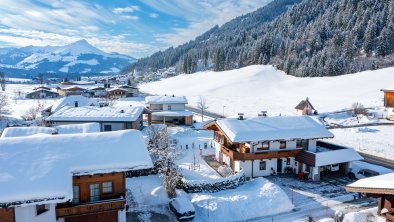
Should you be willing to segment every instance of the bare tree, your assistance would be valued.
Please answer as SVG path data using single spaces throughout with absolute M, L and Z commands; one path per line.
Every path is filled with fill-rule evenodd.
M 357 102 L 356 102 L 352 104 L 351 109 L 350 111 L 352 115 L 356 117 L 359 124 L 359 117 L 360 115 L 364 115 L 364 116 L 368 115 L 368 112 L 366 108 L 364 108 L 364 107 L 361 103 Z
M 148 134 L 148 150 L 151 156 L 153 161 L 156 168 L 163 178 L 164 185 L 168 194 L 171 198 L 176 196 L 175 189 L 179 180 L 178 168 L 175 163 L 176 157 L 177 159 L 176 147 L 169 144 L 167 128 L 165 125 L 159 124 L 161 125 L 150 125 L 147 130 Z
M 2 91 L 5 91 L 6 87 L 6 74 L 4 72 L 0 72 L 0 86 Z
M 0 120 L 3 116 L 3 113 L 4 115 L 7 111 L 8 103 L 8 99 L 7 95 L 4 94 L 6 93 L 0 93 Z
M 203 120 L 204 122 L 204 111 L 210 107 L 207 104 L 207 100 L 203 97 L 200 96 L 198 101 L 197 104 L 198 109 L 202 110 L 201 111 L 202 122 Z
M 32 107 L 26 110 L 22 116 L 21 117 L 22 119 L 26 121 L 37 120 L 39 115 L 41 112 L 43 108 L 43 104 L 39 103 L 38 103 L 36 107 Z
M 43 73 L 39 73 L 37 76 L 37 79 L 41 86 L 42 85 L 45 83 L 45 77 Z

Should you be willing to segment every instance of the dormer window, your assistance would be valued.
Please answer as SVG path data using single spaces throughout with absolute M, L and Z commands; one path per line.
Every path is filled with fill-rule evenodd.
M 286 141 L 280 141 L 280 149 L 286 149 Z

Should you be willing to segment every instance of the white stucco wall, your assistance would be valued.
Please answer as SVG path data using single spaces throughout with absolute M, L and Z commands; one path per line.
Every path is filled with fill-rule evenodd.
M 271 141 L 269 147 L 270 150 L 279 150 L 280 148 L 280 142 L 276 141 Z
M 171 106 L 171 110 L 178 111 L 186 110 L 185 109 L 185 105 L 183 104 L 164 104 L 163 106 L 163 110 L 169 110 L 168 107 L 169 106 Z
M 292 140 L 294 141 L 287 141 L 286 145 L 286 149 L 290 148 L 291 149 L 297 148 L 296 147 L 296 141 Z
M 118 222 L 126 222 L 126 210 L 118 210 Z
M 312 152 L 316 152 L 316 142 L 318 141 L 314 140 L 310 139 L 312 140 L 309 140 L 308 147 L 308 151 Z
M 111 125 L 112 127 L 112 131 L 123 130 L 125 129 L 125 127 L 124 123 L 119 123 L 109 122 L 107 123 L 103 123 L 99 124 L 101 125 L 101 131 L 104 131 L 104 125 Z
M 23 207 L 16 207 L 15 210 L 15 218 L 16 222 L 54 222 L 56 221 L 56 217 L 55 204 L 49 204 L 49 210 L 39 215 L 36 215 L 36 205 L 34 205 Z

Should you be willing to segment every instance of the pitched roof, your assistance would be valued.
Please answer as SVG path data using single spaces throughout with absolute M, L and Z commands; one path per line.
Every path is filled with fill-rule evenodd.
M 394 173 L 388 173 L 390 174 L 385 174 L 377 176 L 362 179 L 358 180 L 355 182 L 346 186 L 346 190 L 352 192 L 376 193 L 379 194 L 390 194 L 394 195 Z
M 216 121 L 217 124 L 232 142 L 266 141 L 277 140 L 309 139 L 328 138 L 332 138 L 335 136 L 330 132 L 318 121 L 308 116 L 278 116 L 274 117 L 258 117 L 241 120 L 234 118 L 230 118 L 220 119 Z
M 107 107 L 83 106 L 85 107 L 65 107 L 59 110 L 50 116 L 45 120 L 50 121 L 63 121 L 80 122 L 78 121 L 87 122 L 117 122 L 136 121 L 140 117 L 143 112 L 145 108 L 141 106 L 137 106 L 113 107 L 105 106 Z
M 0 139 L 8 137 L 20 137 L 29 136 L 37 134 L 46 134 L 50 135 L 59 134 L 69 134 L 86 133 L 101 132 L 99 123 L 85 123 L 81 124 L 71 124 L 63 125 L 52 127 L 40 127 L 36 126 L 30 127 L 6 127 L 1 135 Z
M 186 104 L 188 103 L 186 97 L 184 96 L 148 96 L 145 98 L 145 102 L 148 104 Z
M 73 95 L 75 96 L 70 96 L 64 97 L 60 99 L 53 103 L 51 108 L 51 112 L 55 112 L 66 106 L 74 107 L 75 106 L 75 102 L 78 102 L 78 106 L 89 106 L 93 104 L 97 104 L 94 101 L 84 96 L 78 95 Z
M 20 137 L 33 135 L 38 134 L 47 134 L 51 135 L 57 133 L 57 132 L 56 128 L 48 127 L 8 127 L 6 128 L 5 128 L 0 138 L 13 137 Z
M 309 105 L 313 110 L 314 108 L 312 104 L 311 104 L 308 98 L 308 96 L 306 99 L 301 101 L 295 108 L 295 109 L 299 110 L 303 110 L 309 103 Z
M 121 172 L 132 170 L 147 169 L 153 167 L 152 162 L 142 135 L 140 131 L 134 130 L 124 130 L 104 133 L 70 134 L 64 135 L 50 135 L 40 134 L 27 137 L 5 138 L 0 140 L 0 191 L 0 206 L 24 205 L 46 203 L 50 202 L 54 203 L 65 202 L 72 199 L 72 175 L 88 175 L 102 173 Z

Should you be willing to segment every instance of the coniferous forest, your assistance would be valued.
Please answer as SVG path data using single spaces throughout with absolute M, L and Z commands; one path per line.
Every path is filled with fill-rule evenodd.
M 142 72 L 151 72 L 162 68 L 175 67 L 178 73 L 191 73 L 203 70 L 223 71 L 255 64 L 271 64 L 291 75 L 302 77 L 313 76 L 332 76 L 391 66 L 394 66 L 394 0 L 276 0 L 266 6 L 248 14 L 236 18 L 220 27 L 216 26 L 198 37 L 194 40 L 177 47 L 158 52 L 149 57 L 143 58 L 125 68 L 122 73 L 129 73 L 135 70 Z

